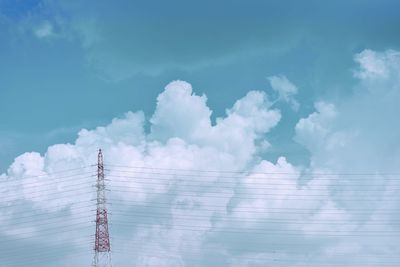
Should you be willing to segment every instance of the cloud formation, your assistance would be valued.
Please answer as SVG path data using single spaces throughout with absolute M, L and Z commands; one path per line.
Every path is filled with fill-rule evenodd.
M 96 150 L 101 146 L 106 153 L 107 164 L 114 165 L 182 169 L 244 170 L 254 160 L 259 142 L 265 139 L 265 135 L 280 121 L 280 112 L 270 108 L 270 104 L 265 93 L 257 91 L 250 92 L 226 111 L 226 116 L 217 119 L 213 126 L 211 122 L 211 111 L 206 104 L 206 97 L 194 95 L 190 84 L 182 81 L 176 81 L 167 85 L 164 92 L 159 95 L 156 109 L 151 119 L 151 131 L 147 135 L 144 130 L 144 116 L 142 112 L 128 112 L 121 118 L 114 119 L 109 125 L 91 130 L 81 129 L 74 144 L 61 144 L 50 146 L 44 156 L 34 152 L 24 154 L 18 157 L 2 177 L 3 182 L 13 184 L 1 194 L 10 206 L 23 201 L 23 206 L 30 207 L 48 215 L 68 212 L 69 222 L 81 222 L 79 214 L 90 209 L 87 204 L 93 196 L 93 191 L 89 186 L 93 177 L 86 176 L 88 169 L 82 169 L 83 175 L 73 172 L 77 179 L 61 178 L 56 173 L 62 170 L 89 166 L 96 161 Z M 156 185 L 147 185 L 133 179 L 123 178 L 116 182 L 125 182 L 128 191 L 124 193 L 112 192 L 111 197 L 118 200 L 131 201 L 142 201 L 144 206 L 155 199 L 169 201 L 170 207 L 163 212 L 173 217 L 174 213 L 197 213 L 195 207 L 185 212 L 174 208 L 174 202 L 182 201 L 201 206 L 209 192 L 206 190 L 197 198 L 181 196 L 180 192 L 185 190 L 185 185 L 171 186 L 178 177 L 167 180 L 156 181 Z M 192 180 L 198 188 L 208 187 L 218 179 L 218 173 L 211 177 L 199 177 Z M 14 231 L 6 230 L 14 227 L 10 225 L 4 225 L 3 232 L 11 240 L 20 228 L 16 226 Z M 39 239 L 41 231 L 47 230 L 36 223 L 29 234 Z M 221 210 L 233 194 L 233 187 L 223 191 L 229 195 L 221 199 Z M 158 228 L 171 238 L 178 238 L 179 234 L 164 228 L 164 222 Z M 7 217 L 11 221 L 17 219 L 16 210 L 11 210 Z M 77 183 L 85 185 L 72 196 L 71 191 Z M 203 221 L 208 228 L 212 226 L 207 222 L 212 213 L 207 212 Z M 143 255 L 138 255 L 137 261 L 144 257 L 143 262 L 152 262 Z M 111 170 L 109 175 L 121 176 L 121 172 Z M 172 199 L 166 198 L 171 191 L 175 192 Z M 48 243 L 54 242 L 50 237 Z M 193 189 L 194 184 L 188 186 Z M 129 205 L 122 205 L 129 209 Z
M 268 78 L 270 82 L 272 89 L 278 93 L 278 99 L 276 100 L 281 100 L 286 102 L 290 104 L 292 108 L 293 109 L 297 111 L 299 108 L 299 104 L 295 98 L 294 98 L 298 91 L 298 88 L 284 76 L 270 76 Z
M 40 39 L 48 37 L 53 35 L 54 34 L 53 30 L 53 26 L 49 21 L 45 21 L 34 30 L 34 34 Z
M 367 49 L 358 54 L 356 54 L 354 58 L 356 62 L 360 63 L 360 69 L 355 72 L 355 76 L 361 79 L 366 80 L 387 79 L 391 75 L 398 75 L 399 69 L 399 64 L 400 52 L 393 50 L 389 50 L 382 52 L 378 52 L 371 50 Z
M 319 161 L 318 165 L 326 166 L 331 168 L 347 170 L 397 170 L 396 164 L 400 161 L 397 152 L 399 147 L 396 141 L 400 133 L 396 116 L 400 110 L 396 104 L 400 97 L 400 64 L 399 52 L 391 50 L 380 52 L 365 50 L 355 55 L 354 59 L 360 66 L 354 70 L 355 76 L 359 82 L 353 90 L 351 96 L 336 103 L 319 102 L 315 103 L 316 111 L 298 122 L 296 126 L 296 140 L 310 150 L 314 156 L 314 160 Z
M 95 229 L 90 222 L 93 218 L 94 175 L 97 148 L 101 147 L 104 151 L 109 192 L 113 255 L 114 265 L 161 266 L 263 266 L 273 263 L 277 266 L 323 266 L 336 263 L 351 266 L 362 266 L 373 261 L 388 263 L 388 255 L 398 255 L 398 227 L 394 222 L 400 218 L 392 211 L 398 209 L 399 197 L 395 194 L 400 185 L 395 176 L 381 174 L 386 170 L 396 171 L 399 161 L 399 149 L 395 142 L 400 135 L 390 114 L 397 114 L 399 95 L 398 59 L 396 52 L 363 52 L 355 56 L 361 67 L 356 71 L 359 82 L 353 97 L 340 103 L 315 102 L 315 111 L 299 121 L 296 126 L 296 141 L 305 146 L 311 154 L 311 164 L 307 166 L 294 166 L 283 155 L 274 161 L 262 160 L 260 147 L 269 142 L 268 135 L 281 120 L 281 111 L 273 108 L 267 94 L 261 91 L 251 91 L 228 108 L 225 115 L 212 121 L 206 95 L 197 96 L 188 82 L 172 81 L 158 97 L 156 108 L 147 128 L 144 112 L 127 112 L 123 117 L 114 119 L 107 125 L 90 130 L 82 129 L 73 144 L 51 145 L 43 156 L 33 151 L 17 157 L 0 179 L 4 185 L 0 197 L 0 237 L 10 243 L 0 248 L 9 253 L 2 257 L 2 266 L 19 266 L 29 259 L 25 257 L 15 258 L 12 251 L 25 245 L 26 240 L 41 248 L 62 248 L 47 265 L 68 266 L 90 263 L 91 235 Z M 297 88 L 283 76 L 270 78 L 272 85 L 290 105 Z M 367 170 L 367 174 L 361 177 L 342 174 Z M 72 257 L 77 250 L 86 252 L 78 262 Z M 44 257 L 37 254 L 38 266 L 45 266 Z M 33 216 L 39 216 L 42 220 L 35 220 Z M 383 138 L 378 142 L 373 140 L 378 137 Z M 362 191 L 362 186 L 372 191 Z M 372 104 L 373 110 L 365 109 Z

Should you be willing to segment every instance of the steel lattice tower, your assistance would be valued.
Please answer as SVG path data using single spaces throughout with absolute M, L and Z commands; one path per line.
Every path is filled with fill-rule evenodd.
M 101 148 L 98 153 L 97 176 L 97 199 L 96 222 L 95 245 L 94 249 L 95 253 L 93 261 L 93 267 L 111 267 L 111 261 L 110 242 L 108 226 L 108 218 L 107 213 L 105 188 L 104 173 L 103 156 Z

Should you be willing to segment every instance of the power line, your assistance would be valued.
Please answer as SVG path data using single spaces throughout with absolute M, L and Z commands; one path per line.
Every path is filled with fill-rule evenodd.
M 225 247 L 213 243 L 207 244 L 202 243 L 201 251 L 210 251 L 214 252 L 219 250 L 222 252 L 229 252 L 234 253 L 234 255 L 242 254 L 261 253 L 268 253 L 275 256 L 290 255 L 294 255 L 313 256 L 319 256 L 325 247 L 324 246 L 315 248 L 317 251 L 313 250 L 312 254 L 308 248 L 304 249 L 304 246 L 316 246 L 316 245 L 301 241 L 297 243 L 272 243 L 268 242 L 270 246 L 277 247 L 277 249 L 268 250 L 263 247 L 258 246 L 255 251 L 249 251 L 249 248 Z M 143 244 L 133 243 L 129 243 L 130 239 L 125 236 L 120 236 L 112 239 L 119 242 L 115 243 L 122 245 L 114 247 L 114 252 L 121 253 L 120 248 L 139 250 L 139 248 L 160 248 L 158 245 L 165 243 L 162 239 L 158 244 L 153 241 L 146 242 Z M 397 252 L 392 251 L 391 253 L 377 254 L 376 252 L 372 255 L 370 254 L 362 255 L 363 258 L 368 259 L 368 258 L 385 257 L 385 259 L 393 259 L 397 260 L 400 259 Z M 180 243 L 175 246 L 169 246 L 164 248 L 171 250 L 182 249 L 187 250 L 185 249 L 195 250 L 200 247 Z M 335 256 L 345 256 L 346 253 L 335 251 Z M 356 256 L 354 252 L 350 255 Z M 281 247 L 285 247 L 285 249 L 279 249 Z M 256 259 L 251 257 L 248 259 Z M 303 249 L 308 252 L 302 251 Z
M 182 231 L 196 232 L 200 232 L 202 233 L 206 232 L 238 234 L 270 235 L 272 236 L 276 235 L 284 237 L 287 236 L 310 236 L 314 235 L 323 234 L 323 236 L 314 236 L 319 238 L 324 237 L 324 238 L 331 237 L 356 237 L 377 236 L 375 237 L 389 236 L 391 237 L 395 234 L 400 237 L 400 230 L 391 230 L 393 231 L 385 230 L 379 230 L 361 231 L 353 232 L 349 233 L 344 231 L 326 230 L 316 230 L 308 232 L 309 233 L 300 230 L 284 229 L 271 229 L 257 228 L 228 228 L 215 228 L 211 227 L 197 226 L 193 227 L 193 223 L 189 224 L 173 224 L 171 229 Z M 140 228 L 151 228 L 155 225 L 145 222 L 139 222 Z M 115 222 L 114 220 L 113 225 L 127 226 L 132 225 L 132 223 L 120 222 Z
M 233 255 L 235 256 L 242 260 L 247 260 L 260 262 L 267 263 L 276 263 L 281 262 L 281 263 L 285 262 L 287 263 L 291 262 L 302 263 L 326 263 L 326 261 L 314 259 L 305 259 L 304 257 L 300 258 L 285 259 L 276 257 L 271 257 L 274 255 L 269 255 L 269 257 L 258 258 L 254 257 L 245 256 L 241 255 L 242 256 Z M 170 258 L 181 258 L 182 255 L 178 255 L 172 256 L 175 255 L 170 253 L 168 254 L 164 254 L 160 255 L 158 250 L 155 255 L 155 250 L 148 249 L 144 249 L 140 247 L 133 246 L 132 249 L 139 252 L 145 252 L 144 257 L 153 257 L 161 259 Z M 363 266 L 382 266 L 382 264 L 395 264 L 398 262 L 382 261 L 375 261 L 369 262 L 365 263 L 359 263 Z M 205 264 L 210 263 L 210 259 L 204 260 L 197 259 L 191 258 L 184 258 L 182 262 L 188 263 L 192 263 L 196 262 Z M 336 258 L 335 262 L 328 262 L 328 265 L 335 265 L 339 264 L 343 266 L 343 264 L 347 263 L 352 261 L 350 260 L 337 260 Z M 205 255 L 190 251 L 190 255 L 201 257 Z M 232 255 L 221 255 L 227 258 L 231 258 Z M 122 252 L 116 251 L 114 252 L 118 254 Z M 292 255 L 287 255 L 285 256 L 289 257 Z M 158 249 L 155 246 L 154 249 Z M 352 259 L 354 262 L 354 257 Z
M 106 176 L 113 178 L 131 178 L 137 180 L 150 180 L 169 181 L 200 182 L 204 183 L 206 182 L 210 183 L 223 184 L 240 184 L 240 182 L 245 184 L 264 185 L 298 185 L 299 179 L 288 181 L 279 180 L 287 183 L 283 183 L 271 182 L 269 177 L 265 177 L 268 179 L 263 180 L 259 180 L 250 182 L 245 180 L 234 180 L 233 182 L 232 179 L 240 178 L 241 177 L 229 177 L 231 181 L 221 181 L 217 180 L 221 177 L 215 176 L 209 176 L 205 178 L 215 178 L 211 181 L 204 180 L 200 180 L 196 181 L 197 180 L 179 179 L 175 179 L 178 177 L 188 177 L 180 175 L 175 175 L 167 174 L 173 177 L 159 177 L 155 176 L 151 173 L 143 173 L 150 175 L 146 177 L 144 176 L 136 176 L 120 175 L 110 174 Z M 328 184 L 324 187 L 333 186 L 348 186 L 348 184 Z M 378 186 L 375 184 L 365 184 L 356 185 L 359 186 Z M 188 176 L 190 177 L 204 178 L 205 177 L 199 176 Z M 394 180 L 400 182 L 400 178 L 399 180 Z M 306 183 L 303 185 L 305 186 L 308 184 Z M 384 181 L 390 181 L 389 179 Z M 247 177 L 242 177 L 243 179 Z M 310 180 L 310 182 L 314 180 Z M 127 180 L 123 181 L 126 182 Z M 332 179 L 329 180 L 332 181 Z M 160 174 L 155 174 L 158 175 Z M 336 180 L 339 181 L 341 180 Z
M 69 248 L 64 246 L 62 250 L 58 247 L 54 249 L 46 247 L 45 250 L 40 250 L 35 252 L 31 254 L 21 254 L 20 249 L 13 253 L 7 254 L 8 257 L 5 256 L 1 257 L 3 262 L 17 263 L 23 266 L 31 265 L 33 263 L 49 263 L 48 261 L 52 259 L 59 258 L 64 261 L 64 257 L 69 255 L 80 256 L 88 255 L 87 251 L 83 250 L 80 248 L 73 247 Z M 61 251 L 64 253 L 60 254 L 60 252 Z M 29 249 L 32 251 L 32 248 Z
M 87 174 L 91 174 L 94 172 L 87 172 L 89 173 L 84 173 L 67 176 L 68 178 L 73 177 L 73 179 L 69 179 L 61 180 L 60 179 L 65 177 L 58 177 L 58 180 L 52 179 L 53 180 L 44 181 L 40 181 L 40 182 L 36 181 L 29 183 L 25 181 L 19 181 L 19 184 L 14 185 L 9 187 L 12 188 L 21 189 L 21 188 L 26 190 L 28 189 L 35 190 L 36 188 L 40 188 L 44 186 L 58 185 L 62 185 L 62 184 L 71 180 L 77 181 L 77 178 L 87 178 L 94 177 L 93 175 L 89 176 L 87 176 Z M 10 189 L 9 189 L 2 191 L 0 194 L 2 194 L 6 193 L 10 191 Z
M 229 196 L 234 197 L 248 194 L 252 196 L 287 196 L 284 194 L 282 194 L 282 191 L 279 191 L 279 188 L 274 189 L 270 188 L 273 192 L 265 193 L 253 192 L 249 192 L 248 188 L 241 190 L 235 190 L 235 188 L 229 188 L 233 191 L 229 192 L 226 192 L 220 189 L 228 189 L 226 188 L 217 188 L 222 191 L 220 193 L 216 190 L 209 192 L 205 192 L 203 187 L 199 186 L 195 189 L 197 190 L 186 188 L 185 184 L 180 186 L 183 192 L 198 193 L 210 194 L 211 193 L 217 194 L 220 196 Z M 302 196 L 309 197 L 340 197 L 333 194 L 302 194 L 302 195 L 294 193 L 289 196 L 302 197 Z M 118 192 L 122 189 L 142 189 L 137 187 L 129 186 L 110 185 L 109 188 L 115 189 L 119 189 Z M 299 189 L 293 188 L 295 189 L 286 189 L 286 190 L 297 191 L 303 191 L 304 193 L 308 193 L 308 189 Z M 369 194 L 364 196 L 372 197 Z M 212 188 L 211 186 L 205 188 Z M 259 190 L 259 188 L 253 188 Z M 280 190 L 285 190 L 284 188 Z M 352 192 L 354 191 L 349 191 Z
M 349 223 L 342 220 L 324 219 L 326 220 L 317 219 L 313 221 L 302 219 L 304 220 L 296 219 L 298 220 L 291 219 L 273 218 L 269 218 L 245 219 L 240 217 L 220 218 L 217 216 L 204 216 L 197 214 L 176 214 L 170 213 L 158 214 L 154 214 L 149 212 L 131 211 L 129 214 L 116 212 L 111 213 L 116 216 L 128 217 L 133 218 L 144 218 L 167 219 L 178 220 L 182 219 L 190 221 L 197 221 L 200 219 L 208 219 L 208 221 L 215 223 L 254 223 L 277 224 L 302 225 L 320 225 L 343 226 L 361 226 L 365 224 L 368 226 L 388 226 L 394 222 L 400 222 L 400 219 L 394 221 L 392 220 L 390 221 L 384 220 L 385 221 L 361 222 L 354 221 Z
M 9 234 L 3 235 L 3 239 L 22 244 L 30 243 L 39 244 L 46 239 L 55 240 L 62 234 L 72 234 L 64 238 L 65 242 L 71 241 L 74 245 L 82 246 L 83 242 L 74 240 L 87 238 L 83 234 L 93 226 L 89 219 L 94 211 L 88 211 L 90 200 L 84 198 L 78 207 L 79 197 L 95 193 L 88 175 L 94 173 L 82 171 L 97 166 L 97 185 L 96 232 L 94 244 L 96 255 L 100 252 L 111 252 L 109 238 L 107 213 L 113 220 L 112 226 L 120 226 L 120 234 L 133 231 L 142 231 L 146 229 L 162 231 L 180 231 L 205 235 L 223 234 L 235 238 L 246 238 L 250 242 L 267 238 L 276 239 L 306 241 L 295 245 L 309 247 L 308 240 L 360 240 L 366 238 L 373 238 L 382 242 L 400 237 L 400 231 L 397 227 L 400 218 L 384 218 L 383 215 L 396 215 L 400 214 L 396 207 L 373 208 L 370 204 L 394 203 L 399 199 L 394 193 L 400 191 L 400 173 L 365 172 L 361 173 L 311 173 L 298 170 L 291 172 L 261 172 L 229 170 L 202 170 L 113 165 L 108 165 L 112 169 L 104 169 L 101 150 L 99 152 L 97 165 L 93 165 L 34 176 L 23 176 L 14 181 L 0 181 L 1 186 L 10 188 L 2 192 L 9 195 L 0 199 L 3 203 L 0 212 L 9 218 L 2 219 L 2 223 L 13 223 L 2 228 Z M 366 204 L 352 209 L 324 208 L 325 199 L 320 197 L 328 197 L 336 202 L 347 201 Z M 111 179 L 108 187 L 113 193 L 111 200 L 117 204 L 113 214 L 108 213 L 106 207 L 104 171 L 108 172 Z M 312 218 L 321 211 L 325 214 L 346 214 L 350 216 L 366 215 L 369 220 L 359 221 L 352 217 L 344 219 Z M 47 205 L 56 205 L 57 201 L 66 201 L 53 211 L 31 214 L 21 210 L 24 206 L 43 209 Z M 267 204 L 271 201 L 284 201 L 281 207 L 252 207 L 252 200 L 261 200 Z M 137 191 L 146 197 L 140 201 L 117 199 L 127 195 L 134 198 Z M 53 257 L 52 253 L 47 254 L 43 251 L 34 259 L 39 262 Z M 8 257 L 13 255 L 13 247 L 7 247 L 1 252 Z M 316 207 L 296 207 L 297 203 L 302 205 L 314 200 Z M 26 194 L 31 194 L 28 199 L 10 195 L 15 192 Z M 185 197 L 193 198 L 194 202 L 185 207 Z M 220 199 L 230 201 L 220 205 L 211 202 Z M 393 264 L 388 261 L 368 261 L 375 264 Z M 326 184 L 310 184 L 319 180 L 329 182 Z M 300 258 L 296 258 L 300 262 L 309 263 L 309 259 Z M 360 183 L 354 189 L 350 187 L 354 181 Z M 271 263 L 280 261 L 278 257 L 269 259 Z M 50 178 L 36 181 L 32 178 Z M 304 219 L 292 215 L 305 215 Z M 152 190 L 159 185 L 162 190 Z M 212 214 L 200 214 L 209 210 Z M 170 200 L 161 201 L 161 196 Z M 28 261 L 30 257 L 19 260 Z M 370 193 L 382 193 L 376 196 Z M 83 172 L 71 173 L 79 170 Z M 134 244 L 139 247 L 143 244 Z M 336 189 L 337 193 L 330 191 Z
M 54 172 L 49 172 L 44 174 L 36 175 L 30 175 L 18 176 L 18 179 L 35 178 L 46 177 L 51 176 L 55 174 L 65 173 L 68 172 L 85 169 L 91 167 L 96 166 L 94 165 L 87 165 L 80 167 L 71 169 L 67 169 Z M 7 180 L 6 180 L 5 182 L 12 182 Z M 7 178 L 11 177 L 7 175 L 6 178 Z
M 245 196 L 241 196 L 232 192 L 232 195 L 228 195 L 216 192 L 212 192 L 212 194 L 206 192 L 202 193 L 203 192 L 196 192 L 199 194 L 189 194 L 185 194 L 181 192 L 175 193 L 167 191 L 162 193 L 156 192 L 146 192 L 146 195 L 150 195 L 150 196 L 154 195 L 173 196 L 187 197 L 202 198 L 206 198 L 213 199 L 211 198 L 222 199 L 230 199 L 253 200 L 260 200 L 260 197 Z M 342 201 L 355 202 L 374 202 L 378 203 L 385 202 L 391 202 L 397 200 L 397 198 L 387 199 L 389 198 L 380 199 L 352 198 L 339 198 L 338 200 Z M 308 198 L 305 194 L 304 198 L 284 198 L 278 200 L 291 201 L 300 201 L 298 200 L 307 201 L 321 201 L 326 199 Z M 114 188 L 113 192 L 130 193 L 135 193 L 127 190 L 115 190 Z M 133 189 L 142 189 L 138 187 L 135 188 L 131 187 Z M 280 196 L 288 196 L 286 195 L 277 195 Z M 266 197 L 264 200 L 268 200 Z
M 303 258 L 291 259 L 284 259 L 276 257 L 271 257 L 274 255 L 269 255 L 269 257 L 257 258 L 256 257 L 240 256 L 234 255 L 241 259 L 260 262 L 267 263 L 277 263 L 279 262 L 284 263 L 284 262 L 288 263 L 292 262 L 293 263 L 323 263 L 329 265 L 342 265 L 349 262 L 354 263 L 350 260 L 341 260 L 335 259 L 335 262 L 332 261 L 328 262 L 325 260 L 307 259 Z M 163 259 L 169 258 L 176 259 L 181 259 L 181 254 L 174 257 L 172 253 L 160 255 L 158 250 L 155 255 L 155 250 L 144 249 L 140 247 L 132 247 L 132 249 L 136 249 L 136 251 L 141 252 L 145 252 L 145 257 L 149 257 Z M 385 266 L 389 266 L 386 264 L 397 264 L 397 262 L 383 261 L 371 261 L 373 262 L 359 263 L 363 266 L 381 266 L 383 263 Z M 186 258 L 181 260 L 186 263 L 201 263 L 205 264 L 210 262 L 210 260 L 190 258 Z M 198 256 L 205 256 L 194 252 L 190 252 L 191 255 Z M 115 251 L 117 254 L 122 252 Z M 228 257 L 228 254 L 223 256 Z M 290 254 L 285 256 L 290 257 Z M 354 262 L 354 257 L 352 259 Z
M 12 218 L 8 218 L 9 219 L 17 220 L 29 218 L 33 218 L 43 216 L 51 216 L 49 217 L 56 216 L 61 216 L 66 215 L 64 216 L 70 215 L 70 216 L 74 215 L 69 212 L 71 211 L 69 208 L 58 210 L 54 212 L 51 211 L 38 213 L 30 214 L 29 216 L 26 211 L 20 212 L 14 212 L 8 215 L 3 214 L 2 222 L 7 221 L 7 217 L 5 218 L 7 215 Z M 96 208 L 95 204 L 92 204 L 81 207 L 77 207 L 75 206 L 73 210 L 76 211 L 77 209 L 79 210 L 83 208 L 87 208 L 91 207 Z M 21 214 L 28 215 L 26 216 L 14 216 L 17 215 Z M 64 211 L 64 212 L 68 211 L 68 212 L 64 214 L 59 214 Z M 79 204 L 86 203 L 84 202 L 80 202 Z M 74 214 L 76 214 L 75 211 Z M 91 202 L 90 200 L 89 203 Z
M 35 229 L 35 231 L 30 230 L 24 232 L 18 231 L 17 235 L 31 235 L 37 233 L 35 234 L 40 234 L 40 236 L 42 235 L 42 231 L 46 231 L 58 230 L 72 226 L 87 225 L 88 225 L 88 221 L 83 221 L 85 222 L 79 222 L 70 224 L 63 226 L 58 226 L 42 229 Z M 17 240 L 20 239 L 20 238 L 13 238 L 13 240 Z M 21 240 L 22 239 L 26 239 L 26 237 L 21 237 Z M 80 229 L 79 227 L 77 228 L 72 228 L 75 229 Z M 55 231 L 54 233 L 56 233 Z
M 86 188 L 80 188 L 78 189 L 70 190 L 66 190 L 58 192 L 54 192 L 43 195 L 42 192 L 37 192 L 37 193 L 33 195 L 32 194 L 30 199 L 25 199 L 27 198 L 21 199 L 22 198 L 16 199 L 2 199 L 2 201 L 7 202 L 20 202 L 22 201 L 23 203 L 16 204 L 12 204 L 8 203 L 7 206 L 0 206 L 0 208 L 6 208 L 10 206 L 24 205 L 28 204 L 23 202 L 33 203 L 41 200 L 42 197 L 44 197 L 43 203 L 48 203 L 49 200 L 62 199 L 61 197 L 68 198 L 66 197 L 71 197 L 81 195 L 88 195 L 88 193 L 93 193 L 94 195 L 94 192 L 92 192 Z M 52 198 L 48 198 L 48 196 L 53 196 L 55 195 L 58 197 Z M 68 204 L 75 203 L 73 202 L 69 202 Z M 82 191 L 82 190 L 87 190 L 83 192 Z
M 223 205 L 216 205 L 205 203 L 201 203 L 201 206 L 196 207 L 202 210 L 217 211 L 216 209 L 207 209 L 211 207 L 218 208 L 222 208 L 233 212 L 258 213 L 280 213 L 289 212 L 295 214 L 305 214 L 298 211 L 305 211 L 308 215 L 316 211 L 320 210 L 321 207 L 317 208 L 302 208 L 280 207 L 267 207 L 259 209 L 255 208 L 247 209 L 232 207 L 229 208 L 229 204 Z M 341 212 L 337 210 L 327 209 L 323 209 L 324 214 L 342 214 L 342 212 L 350 212 L 355 215 L 362 215 L 374 213 L 382 215 L 398 214 L 400 211 L 396 209 L 390 210 L 364 208 L 362 209 L 355 209 L 341 210 Z M 180 204 L 178 203 L 168 202 L 138 201 L 115 199 L 109 199 L 112 201 L 109 203 L 132 204 L 139 207 L 158 208 L 169 208 L 173 205 Z M 185 208 L 185 205 L 180 207 Z
M 242 174 L 263 174 L 267 175 L 274 174 L 279 174 L 285 175 L 290 174 L 294 175 L 294 172 L 265 172 L 245 171 L 223 170 L 210 170 L 190 169 L 168 168 L 164 168 L 149 166 L 134 166 L 105 164 L 104 166 L 107 167 L 107 166 L 114 167 L 133 169 L 145 169 L 156 170 L 179 171 L 185 172 L 214 173 L 219 173 Z M 385 173 L 376 171 L 378 172 L 368 172 L 350 173 L 342 172 L 332 173 L 334 172 L 326 173 L 322 172 L 318 173 L 310 173 L 310 175 L 315 175 L 320 176 L 318 175 L 334 176 L 338 175 L 351 176 L 365 176 L 370 175 L 368 176 L 385 175 L 394 175 L 398 176 L 400 173 L 398 172 L 385 172 Z

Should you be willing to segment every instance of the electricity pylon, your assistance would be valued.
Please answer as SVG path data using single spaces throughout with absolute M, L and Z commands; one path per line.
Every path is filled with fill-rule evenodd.
M 93 267 L 112 267 L 111 263 L 110 240 L 108 226 L 108 218 L 107 213 L 104 174 L 103 156 L 101 148 L 98 153 L 97 174 L 97 198 L 96 221 L 95 245 L 94 249 L 95 253 L 93 261 Z

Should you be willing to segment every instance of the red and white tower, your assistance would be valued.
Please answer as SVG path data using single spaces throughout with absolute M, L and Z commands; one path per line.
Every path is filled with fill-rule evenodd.
M 108 218 L 107 213 L 105 188 L 104 173 L 103 156 L 101 148 L 98 153 L 97 176 L 97 199 L 96 222 L 95 245 L 94 249 L 95 253 L 93 261 L 93 267 L 111 267 L 111 261 L 110 242 L 108 226 Z

